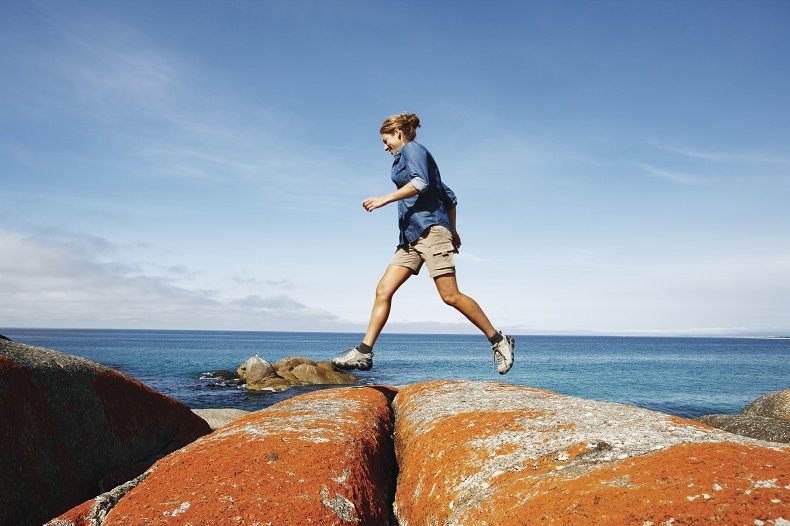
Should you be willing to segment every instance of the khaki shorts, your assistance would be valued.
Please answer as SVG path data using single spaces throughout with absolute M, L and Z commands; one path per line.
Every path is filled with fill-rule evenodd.
M 433 225 L 424 231 L 422 236 L 413 244 L 399 247 L 391 260 L 390 265 L 402 266 L 411 269 L 416 276 L 424 263 L 428 266 L 430 278 L 434 278 L 444 275 L 455 274 L 453 234 L 443 226 Z

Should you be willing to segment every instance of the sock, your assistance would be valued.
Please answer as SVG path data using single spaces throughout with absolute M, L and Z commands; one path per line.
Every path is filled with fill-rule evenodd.
M 372 347 L 364 343 L 361 343 L 358 347 L 358 349 L 361 353 L 368 354 L 372 353 Z
M 503 340 L 503 335 L 499 332 L 498 331 L 494 337 L 489 338 L 490 343 L 493 345 L 497 344 L 501 341 Z

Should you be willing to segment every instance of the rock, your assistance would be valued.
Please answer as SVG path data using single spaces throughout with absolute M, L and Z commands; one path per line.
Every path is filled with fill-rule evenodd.
M 290 371 L 286 371 L 285 369 L 280 369 L 278 373 L 279 376 L 287 381 L 291 385 L 297 385 L 301 384 L 300 380 Z
M 392 417 L 387 397 L 376 389 L 364 387 L 322 390 L 295 397 L 237 420 L 159 461 L 144 480 L 122 498 L 107 516 L 104 525 L 271 524 L 336 524 L 389 525 L 389 504 L 393 490 L 396 470 L 391 439 Z
M 783 443 L 790 443 L 790 421 L 761 416 L 754 416 L 723 414 L 714 414 L 701 417 L 696 420 L 707 425 L 732 433 L 761 440 Z
M 317 361 L 315 365 L 320 368 L 325 369 L 331 371 L 338 371 L 338 370 L 331 362 L 327 361 Z
M 248 359 L 246 363 L 246 382 L 249 388 L 250 384 L 256 384 L 276 374 L 275 370 L 270 363 L 256 356 Z
M 2 335 L 0 335 L 0 340 L 11 341 L 10 339 Z
M 118 501 L 141 482 L 149 474 L 146 472 L 136 478 L 117 487 L 95 498 L 73 508 L 65 513 L 45 524 L 44 526 L 101 526 L 110 510 L 116 505 Z
M 337 372 L 316 366 L 318 365 L 301 364 L 293 369 L 292 373 L 301 383 L 311 385 L 351 385 L 356 383 L 357 379 L 354 375 Z
M 218 380 L 227 381 L 234 381 L 239 379 L 239 375 L 231 371 L 225 370 L 219 370 L 210 374 L 209 378 Z
M 398 524 L 429 524 L 452 525 L 475 524 L 696 524 L 716 521 L 728 524 L 755 524 L 758 517 L 765 524 L 779 524 L 787 516 L 790 499 L 790 449 L 726 433 L 696 422 L 630 406 L 579 399 L 532 388 L 495 383 L 436 381 L 403 387 L 392 403 L 396 421 L 395 447 L 400 470 L 394 508 Z
M 261 391 L 265 390 L 282 391 L 289 389 L 293 385 L 299 382 L 292 382 L 287 379 L 277 376 L 273 376 L 252 384 L 247 383 L 247 389 L 250 391 Z
M 212 430 L 215 430 L 249 413 L 249 411 L 239 410 L 241 409 L 226 408 L 228 409 L 192 409 L 193 412 L 202 418 L 208 423 Z
M 761 416 L 784 420 L 790 420 L 790 390 L 785 390 L 769 393 L 759 398 L 745 407 L 739 414 L 746 416 Z
M 130 377 L 90 361 L 43 348 L 0 340 L 0 446 L 0 524 L 37 525 L 121 483 L 140 475 L 159 457 L 211 431 L 208 424 L 178 401 L 156 392 Z
M 282 371 L 289 372 L 299 365 L 305 364 L 312 365 L 316 365 L 316 362 L 306 358 L 294 356 L 291 356 L 280 360 L 273 364 L 274 369 L 276 370 L 278 375 L 282 376 Z
M 237 374 L 242 382 L 246 382 L 246 361 L 244 364 L 240 365 L 238 369 L 237 370 Z

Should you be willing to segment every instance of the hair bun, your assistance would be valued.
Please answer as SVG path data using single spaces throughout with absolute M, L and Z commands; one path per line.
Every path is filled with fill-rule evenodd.
M 398 131 L 403 133 L 407 141 L 412 141 L 416 136 L 416 131 L 419 126 L 420 128 L 420 118 L 415 114 L 404 112 L 398 115 L 392 115 L 385 120 L 380 129 L 380 134 L 392 134 Z

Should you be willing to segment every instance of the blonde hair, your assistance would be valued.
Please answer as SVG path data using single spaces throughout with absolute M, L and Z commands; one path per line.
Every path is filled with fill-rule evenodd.
M 385 120 L 380 129 L 380 134 L 393 134 L 397 131 L 401 131 L 403 134 L 407 142 L 415 140 L 417 128 L 420 127 L 420 120 L 418 115 L 404 112 L 398 115 L 392 115 Z

